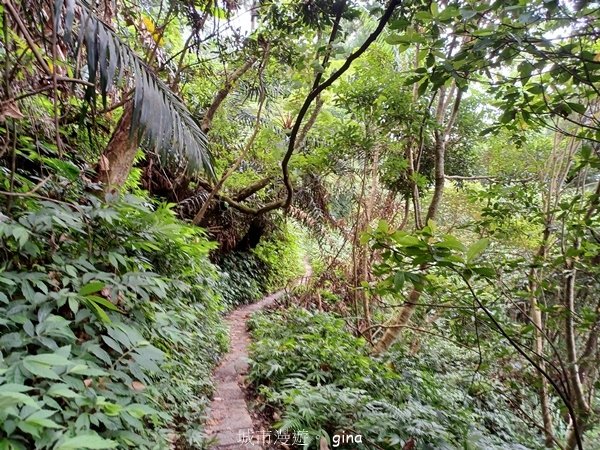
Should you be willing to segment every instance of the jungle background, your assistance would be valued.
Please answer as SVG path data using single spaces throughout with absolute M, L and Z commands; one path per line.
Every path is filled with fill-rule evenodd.
M 600 232 L 600 84 L 599 3 L 576 0 L 392 0 L 388 2 L 336 0 L 118 0 L 2 0 L 0 11 L 0 449 L 206 448 L 212 444 L 202 432 L 213 387 L 210 374 L 229 344 L 222 314 L 288 285 L 290 293 L 276 308 L 258 313 L 248 322 L 252 335 L 249 380 L 256 410 L 274 430 L 308 432 L 305 448 L 329 448 L 335 435 L 360 434 L 367 449 L 599 449 L 598 392 L 600 305 L 598 296 Z M 307 260 L 314 271 L 307 284 L 289 288 L 302 273 Z

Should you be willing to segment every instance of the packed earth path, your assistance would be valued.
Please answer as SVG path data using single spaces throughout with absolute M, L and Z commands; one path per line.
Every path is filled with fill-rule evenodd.
M 259 436 L 262 431 L 257 423 L 253 422 L 246 399 L 245 377 L 248 371 L 248 346 L 250 342 L 250 336 L 246 328 L 246 322 L 253 313 L 259 310 L 272 305 L 287 292 L 287 288 L 272 294 L 255 303 L 238 308 L 227 315 L 226 322 L 229 328 L 230 344 L 230 349 L 214 372 L 213 377 L 216 387 L 215 393 L 210 406 L 209 417 L 206 427 L 206 435 L 209 440 L 215 442 L 211 449 L 250 449 L 257 450 L 264 447 L 254 438 L 253 442 L 248 443 L 251 437 Z M 305 275 L 294 284 L 304 284 L 311 276 L 312 270 L 309 264 L 305 261 Z

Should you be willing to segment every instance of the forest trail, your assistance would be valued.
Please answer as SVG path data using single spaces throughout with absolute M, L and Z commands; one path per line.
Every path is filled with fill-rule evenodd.
M 287 292 L 285 288 L 266 297 L 255 303 L 235 309 L 227 316 L 226 321 L 229 328 L 230 344 L 230 349 L 212 375 L 216 385 L 215 393 L 210 405 L 209 416 L 206 426 L 206 434 L 208 439 L 215 439 L 216 443 L 211 448 L 216 450 L 235 449 L 250 449 L 257 450 L 262 448 L 258 443 L 245 443 L 250 436 L 257 436 L 260 432 L 259 428 L 252 420 L 246 400 L 245 376 L 248 371 L 248 346 L 250 342 L 250 336 L 246 328 L 246 323 L 251 314 L 273 304 Z M 305 275 L 293 284 L 304 284 L 311 276 L 312 270 L 309 264 L 305 262 Z

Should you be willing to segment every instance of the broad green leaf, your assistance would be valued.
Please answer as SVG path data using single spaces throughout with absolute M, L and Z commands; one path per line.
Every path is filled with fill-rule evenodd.
M 488 278 L 493 278 L 497 275 L 494 269 L 490 267 L 471 267 L 470 270 L 475 273 L 483 277 Z
M 149 414 L 158 414 L 158 411 L 147 405 L 141 404 L 131 404 L 125 407 L 125 411 L 126 411 L 134 417 L 139 419 Z
M 64 356 L 57 353 L 46 353 L 44 354 L 31 355 L 24 358 L 24 360 L 31 361 L 49 366 L 63 366 L 71 364 L 68 358 Z
M 470 19 L 476 15 L 477 13 L 478 12 L 473 10 L 467 9 L 460 9 L 459 11 L 461 16 L 466 20 Z
M 25 392 L 29 391 L 33 389 L 32 387 L 20 384 L 8 383 L 10 384 L 4 384 L 0 385 L 0 393 L 7 392 Z
M 90 294 L 95 293 L 100 291 L 105 287 L 105 283 L 104 283 L 100 281 L 93 281 L 81 287 L 79 291 L 79 295 L 86 296 Z
M 24 368 L 31 372 L 34 376 L 52 379 L 60 379 L 57 373 L 51 368 L 56 367 L 60 367 L 70 365 L 71 363 L 66 357 L 56 353 L 49 353 L 47 354 L 29 355 L 24 358 L 22 362 Z
M 20 392 L 0 392 L 0 411 L 4 410 L 11 406 L 15 406 L 20 404 L 29 406 L 35 408 L 40 408 L 37 402 L 31 397 L 27 395 Z
M 408 235 L 406 235 L 395 239 L 395 240 L 398 245 L 405 247 L 412 246 L 410 247 L 417 246 L 421 246 L 422 242 L 416 237 Z
M 89 433 L 66 439 L 66 440 L 57 446 L 55 450 L 76 450 L 83 449 L 96 450 L 117 448 L 118 444 L 116 441 L 105 439 L 95 433 Z
M 446 248 L 461 251 L 465 251 L 465 246 L 455 237 L 451 235 L 444 235 L 441 242 L 434 244 L 434 247 Z
M 101 305 L 110 310 L 115 311 L 121 312 L 121 311 L 118 307 L 108 300 L 102 297 L 93 295 L 87 295 L 86 299 L 95 303 Z
M 29 425 L 39 428 L 48 428 L 59 429 L 64 427 L 58 424 L 49 418 L 57 413 L 57 411 L 44 409 L 39 410 L 34 412 L 26 418 L 24 422 Z
M 77 398 L 81 397 L 81 395 L 71 390 L 67 384 L 53 384 L 47 392 L 47 395 L 54 397 Z
M 478 258 L 486 249 L 488 247 L 490 242 L 488 238 L 483 238 L 474 243 L 467 249 L 466 256 L 467 262 L 471 262 Z
M 397 271 L 394 277 L 394 289 L 398 291 L 399 291 L 403 288 L 405 281 L 405 273 L 402 271 Z
M 376 230 L 378 232 L 383 233 L 387 233 L 389 230 L 389 226 L 388 222 L 384 220 L 380 220 L 378 223 Z
M 436 19 L 440 20 L 441 21 L 445 21 L 453 18 L 459 15 L 459 9 L 455 6 L 447 6 L 437 15 Z
M 21 226 L 16 226 L 12 231 L 12 233 L 14 237 L 18 242 L 21 248 L 26 244 L 29 239 L 30 233 L 27 229 Z
M 109 402 L 105 402 L 102 406 L 104 412 L 107 416 L 111 416 L 115 417 L 118 416 L 123 409 L 123 406 L 113 403 Z
M 430 12 L 426 11 L 417 11 L 419 12 L 415 13 L 415 18 L 416 18 L 423 21 L 427 21 L 431 20 L 432 16 Z
M 87 297 L 85 303 L 87 305 L 98 318 L 101 322 L 107 325 L 112 323 L 110 319 L 106 313 L 98 304 L 93 301 L 87 301 Z
M 105 376 L 110 375 L 106 371 L 97 368 L 91 367 L 85 364 L 78 364 L 69 369 L 67 373 L 72 374 L 76 374 L 92 376 Z
M 571 109 L 579 114 L 585 114 L 587 107 L 584 105 L 579 103 L 571 102 L 567 102 L 567 104 Z

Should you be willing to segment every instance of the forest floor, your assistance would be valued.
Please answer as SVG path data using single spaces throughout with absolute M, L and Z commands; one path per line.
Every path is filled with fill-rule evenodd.
M 230 349 L 214 372 L 213 377 L 216 387 L 215 393 L 210 405 L 209 416 L 206 425 L 206 434 L 208 439 L 215 442 L 211 448 L 216 450 L 235 449 L 250 449 L 257 450 L 264 447 L 257 441 L 269 431 L 264 430 L 259 420 L 251 416 L 251 407 L 246 400 L 248 396 L 245 379 L 249 367 L 248 360 L 248 346 L 250 342 L 250 336 L 246 328 L 246 322 L 254 312 L 272 305 L 287 292 L 286 288 L 266 297 L 255 303 L 238 308 L 227 315 L 226 322 L 229 328 L 230 344 Z M 312 271 L 310 265 L 305 261 L 305 275 L 295 284 L 304 283 L 311 275 Z

